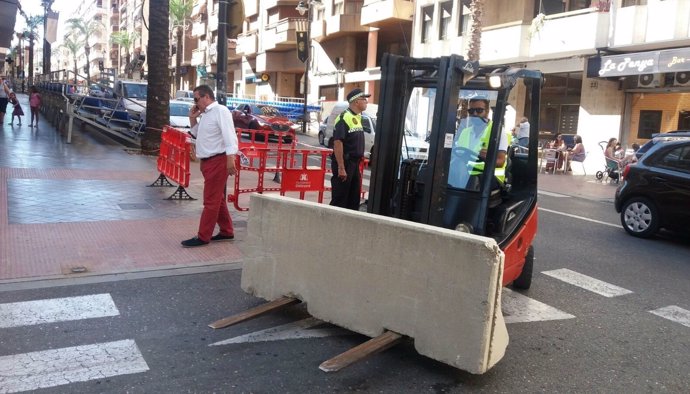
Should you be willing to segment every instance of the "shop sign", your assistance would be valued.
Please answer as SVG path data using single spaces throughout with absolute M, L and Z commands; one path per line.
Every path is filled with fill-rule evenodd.
M 681 49 L 664 50 L 660 51 L 658 69 L 659 72 L 669 72 L 690 71 L 690 48 L 679 48 Z
M 601 65 L 599 71 L 599 77 L 609 77 L 633 75 L 644 74 L 649 74 L 658 72 L 659 51 L 653 51 L 655 52 L 633 53 L 622 55 L 603 56 L 601 60 Z
M 675 49 L 606 56 L 602 56 L 600 62 L 598 73 L 598 77 L 610 77 L 673 72 L 690 71 L 690 48 Z

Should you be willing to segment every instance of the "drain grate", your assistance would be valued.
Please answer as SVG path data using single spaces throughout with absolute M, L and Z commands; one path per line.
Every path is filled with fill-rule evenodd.
M 135 210 L 148 209 L 152 209 L 152 208 L 149 204 L 145 203 L 122 203 L 117 205 L 123 210 Z

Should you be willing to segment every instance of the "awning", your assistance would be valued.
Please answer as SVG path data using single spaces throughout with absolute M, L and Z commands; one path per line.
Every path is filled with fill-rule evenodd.
M 690 48 L 680 48 L 674 49 L 606 56 L 602 56 L 590 59 L 590 67 L 588 67 L 588 77 L 611 77 L 674 72 L 690 71 Z

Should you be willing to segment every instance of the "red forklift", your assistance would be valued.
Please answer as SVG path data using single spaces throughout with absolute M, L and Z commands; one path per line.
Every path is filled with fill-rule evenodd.
M 526 290 L 531 284 L 534 256 L 532 244 L 537 230 L 537 193 L 540 90 L 543 84 L 543 75 L 540 71 L 502 66 L 482 67 L 457 55 L 434 58 L 414 58 L 385 54 L 382 61 L 379 101 L 367 212 L 494 238 L 505 255 L 503 284 Z M 528 146 L 521 147 L 511 143 L 506 150 L 507 162 L 504 178 L 499 181 L 494 174 L 500 145 L 506 146 L 500 135 L 513 127 L 505 124 L 509 93 L 522 83 L 524 88 L 517 91 L 526 97 L 525 110 L 531 126 Z M 457 142 L 462 131 L 473 127 L 490 128 L 490 138 L 481 140 L 486 153 L 484 160 L 473 150 L 462 146 Z M 411 159 L 404 157 L 407 136 L 410 132 L 425 136 L 429 145 L 427 159 Z M 481 120 L 468 115 L 467 106 L 474 100 L 489 100 L 492 116 Z M 481 174 L 468 170 L 482 161 L 484 168 Z

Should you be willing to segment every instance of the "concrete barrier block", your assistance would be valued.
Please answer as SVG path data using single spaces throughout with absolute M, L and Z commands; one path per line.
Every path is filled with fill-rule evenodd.
M 477 374 L 485 372 L 503 357 L 508 341 L 508 337 L 500 306 L 503 254 L 493 239 L 396 219 L 273 195 L 253 194 L 251 198 L 247 240 L 242 247 L 245 258 L 241 284 L 244 291 L 267 300 L 273 300 L 286 295 L 296 297 L 307 303 L 308 310 L 314 317 L 371 337 L 377 336 L 389 330 L 414 338 L 415 347 L 419 353 L 452 366 Z

